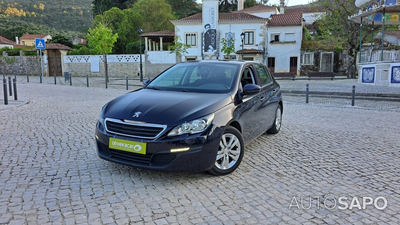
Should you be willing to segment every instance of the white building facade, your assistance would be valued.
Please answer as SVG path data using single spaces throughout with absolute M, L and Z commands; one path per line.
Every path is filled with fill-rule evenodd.
M 209 35 L 207 35 L 207 27 L 208 22 L 204 20 L 204 11 L 208 13 L 205 17 L 210 17 L 209 13 L 210 9 L 218 9 L 218 0 L 203 0 L 203 13 L 193 15 L 179 20 L 171 21 L 175 27 L 175 35 L 180 42 L 191 46 L 180 61 L 195 60 L 222 59 L 228 58 L 233 59 L 240 59 L 260 62 L 267 65 L 275 72 L 291 72 L 298 74 L 300 67 L 300 52 L 301 46 L 303 21 L 301 13 L 279 14 L 278 10 L 274 7 L 261 5 L 230 13 L 221 13 L 217 14 L 217 24 L 214 26 L 215 30 L 216 45 L 210 49 L 206 40 Z M 222 46 L 221 42 L 222 38 L 234 40 L 235 54 L 230 56 L 225 56 L 221 50 Z
M 290 14 L 280 14 L 272 15 L 268 22 L 267 27 L 267 48 L 268 58 L 267 65 L 272 72 L 278 73 L 282 73 L 291 72 L 295 74 L 299 74 L 300 67 L 301 45 L 302 38 L 303 34 L 303 21 L 301 13 L 294 13 Z

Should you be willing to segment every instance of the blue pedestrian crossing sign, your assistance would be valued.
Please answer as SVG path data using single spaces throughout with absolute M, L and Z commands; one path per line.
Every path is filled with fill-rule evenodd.
M 45 41 L 44 39 L 40 39 L 36 38 L 35 41 L 35 45 L 36 49 L 46 50 L 45 49 Z

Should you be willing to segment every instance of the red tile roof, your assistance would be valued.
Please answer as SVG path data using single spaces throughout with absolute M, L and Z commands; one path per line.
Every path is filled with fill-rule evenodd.
M 302 24 L 303 19 L 302 17 L 302 13 L 292 13 L 288 14 L 279 14 L 271 15 L 271 18 L 268 24 L 269 27 L 276 26 L 301 26 Z
M 67 50 L 72 51 L 73 49 L 67 46 L 63 45 L 59 43 L 52 43 L 50 44 L 46 44 L 46 50 Z
M 241 13 L 262 12 L 269 12 L 274 11 L 278 8 L 274 6 L 257 5 L 252 7 L 251 7 L 243 9 L 244 10 L 239 11 L 235 11 L 232 13 L 243 12 Z
M 246 13 L 244 13 L 240 11 L 241 12 L 227 13 L 219 13 L 219 23 L 228 22 L 262 22 L 266 19 L 259 17 Z M 190 24 L 197 23 L 201 23 L 202 21 L 202 13 L 198 13 L 198 14 L 193 15 L 179 20 L 171 21 L 174 25 L 176 22 L 180 24 L 185 23 Z
M 326 10 L 325 8 L 321 6 L 303 5 L 298 5 L 296 6 L 286 7 L 285 9 L 285 13 L 296 13 L 294 12 L 301 13 L 311 13 L 326 12 Z
M 0 44 L 3 44 L 14 45 L 17 43 L 15 42 L 14 42 L 8 39 L 1 36 L 0 37 Z
M 29 34 L 27 33 L 23 35 L 20 39 L 34 39 L 36 38 L 41 39 L 49 35 L 47 34 Z

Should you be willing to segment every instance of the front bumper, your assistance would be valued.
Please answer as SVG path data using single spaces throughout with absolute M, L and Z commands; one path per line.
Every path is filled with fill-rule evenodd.
M 97 122 L 95 134 L 97 150 L 98 155 L 101 159 L 133 167 L 166 171 L 205 171 L 209 169 L 214 165 L 219 145 L 220 138 L 223 132 L 221 128 L 212 125 L 205 134 L 183 135 L 171 138 L 169 137 L 161 137 L 155 140 L 149 140 L 133 138 L 109 134 L 103 129 L 101 124 Z M 147 150 L 145 155 L 118 150 L 109 148 L 109 138 L 117 138 L 125 140 L 140 142 L 146 142 Z M 178 152 L 171 152 L 171 149 L 181 149 L 184 148 L 188 148 L 188 151 Z

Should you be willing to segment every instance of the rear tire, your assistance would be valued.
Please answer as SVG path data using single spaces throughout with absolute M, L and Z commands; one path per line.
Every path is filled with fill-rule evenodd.
M 275 134 L 279 133 L 282 123 L 282 108 L 280 104 L 278 104 L 278 107 L 276 111 L 275 118 L 273 125 L 267 132 L 269 134 Z
M 241 134 L 236 128 L 229 126 L 224 132 L 219 143 L 218 151 L 217 153 L 216 160 L 213 166 L 208 172 L 214 175 L 220 176 L 228 174 L 234 171 L 240 164 L 244 154 L 244 148 L 243 139 Z

